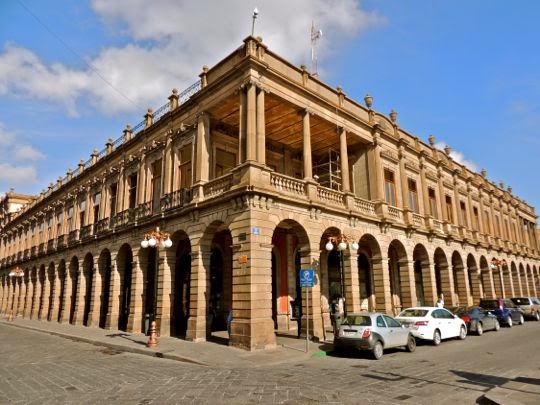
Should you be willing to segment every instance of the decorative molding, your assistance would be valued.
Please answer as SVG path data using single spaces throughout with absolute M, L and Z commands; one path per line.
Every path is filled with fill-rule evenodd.
M 405 160 L 405 167 L 408 169 L 417 173 L 420 173 L 420 169 L 419 165 L 411 161 L 407 160 L 406 162 Z
M 384 149 L 382 149 L 380 153 L 381 153 L 381 157 L 383 157 L 397 164 L 399 161 L 397 154 L 394 153 L 394 152 Z

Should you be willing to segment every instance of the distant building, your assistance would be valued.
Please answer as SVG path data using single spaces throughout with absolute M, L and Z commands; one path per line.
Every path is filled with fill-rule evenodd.
M 10 221 L 13 216 L 24 206 L 29 204 L 34 201 L 36 197 L 29 195 L 17 193 L 12 189 L 8 192 L 2 197 L 0 197 L 0 230 L 4 228 Z
M 141 125 L 126 128 L 118 141 L 109 140 L 104 151 L 94 151 L 89 159 L 33 200 L 28 196 L 23 208 L 14 213 L 8 203 L 19 201 L 10 193 L 4 198 L 0 236 L 1 309 L 38 319 L 139 332 L 155 317 L 161 336 L 172 335 L 194 341 L 203 341 L 214 331 L 227 330 L 227 315 L 232 308 L 230 344 L 251 350 L 275 347 L 275 333 L 296 330 L 298 315 L 305 333 L 308 312 L 306 294 L 299 286 L 298 270 L 312 268 L 316 273 L 316 285 L 311 289 L 309 303 L 309 332 L 321 340 L 330 325 L 329 302 L 342 295 L 347 311 L 376 310 L 393 314 L 410 305 L 433 305 L 441 292 L 447 306 L 474 304 L 482 297 L 538 295 L 540 262 L 535 209 L 497 185 L 453 160 L 449 150 L 437 150 L 433 136 L 427 144 L 399 127 L 396 111 L 386 116 L 372 109 L 373 99 L 366 95 L 365 106 L 347 97 L 341 88 L 334 89 L 310 75 L 304 66 L 298 68 L 267 49 L 261 40 L 248 36 L 243 45 L 210 69 L 204 67 L 199 81 L 184 92 L 173 91 L 167 104 L 155 111 L 149 109 Z M 11 280 L 7 273 L 18 267 L 25 270 L 25 277 Z

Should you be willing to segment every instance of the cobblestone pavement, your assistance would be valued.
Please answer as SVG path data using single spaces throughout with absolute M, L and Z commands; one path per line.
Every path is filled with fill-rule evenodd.
M 540 403 L 540 322 L 529 322 L 525 325 L 486 334 L 480 337 L 470 336 L 464 341 L 444 341 L 440 347 L 421 344 L 413 354 L 398 350 L 386 352 L 381 361 L 373 361 L 366 355 L 328 356 L 306 355 L 305 359 L 293 355 L 291 361 L 253 364 L 249 367 L 219 366 L 204 366 L 122 352 L 33 331 L 0 324 L 0 403 L 58 404 L 111 403 L 152 404 L 185 403 L 208 404 L 279 403 L 292 404 L 331 403 L 417 404 L 473 404 L 485 394 L 494 388 L 507 385 L 511 393 L 526 394 L 531 403 Z M 328 351 L 329 346 L 322 344 L 320 349 Z M 224 346 L 222 350 L 233 350 Z

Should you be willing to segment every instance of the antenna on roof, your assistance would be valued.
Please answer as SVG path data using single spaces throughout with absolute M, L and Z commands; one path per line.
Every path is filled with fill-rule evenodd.
M 259 12 L 257 7 L 255 7 L 254 11 L 253 9 L 252 21 L 252 25 L 251 36 L 254 36 L 255 22 L 258 16 Z
M 318 41 L 322 36 L 323 34 L 321 29 L 315 29 L 314 23 L 312 20 L 311 33 L 311 48 L 312 70 L 312 76 L 317 77 L 318 77 L 318 71 L 316 51 L 316 46 Z

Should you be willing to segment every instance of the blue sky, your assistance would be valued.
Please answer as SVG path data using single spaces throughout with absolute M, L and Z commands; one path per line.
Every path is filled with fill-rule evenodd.
M 172 88 L 184 89 L 197 80 L 203 64 L 211 66 L 238 47 L 251 30 L 251 12 L 256 5 L 260 10 L 256 31 L 270 48 L 297 65 L 310 62 L 309 28 L 313 19 L 324 34 L 318 45 L 320 77 L 333 86 L 341 85 L 348 96 L 361 102 L 366 92 L 374 96 L 374 108 L 382 112 L 398 110 L 398 125 L 424 140 L 432 133 L 440 143 L 446 143 L 473 167 L 486 169 L 490 180 L 512 186 L 513 193 L 540 208 L 540 186 L 536 177 L 540 147 L 540 56 L 538 51 L 540 3 L 532 0 L 509 3 L 504 0 L 393 1 L 315 0 L 204 1 L 156 0 L 150 3 L 140 0 L 94 1 L 60 0 L 5 0 L 0 3 L 0 194 L 14 187 L 18 192 L 37 193 L 83 159 L 87 161 L 93 148 L 102 149 L 109 137 L 117 139 L 127 123 L 135 124 L 140 121 L 148 106 L 158 107 L 166 102 Z

